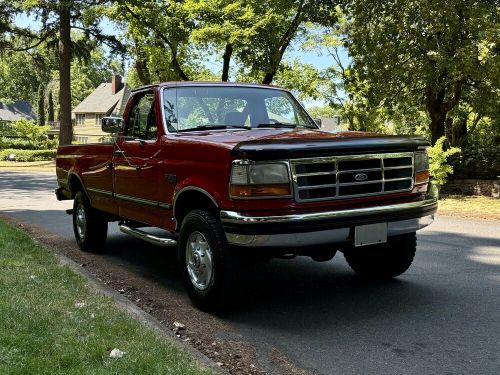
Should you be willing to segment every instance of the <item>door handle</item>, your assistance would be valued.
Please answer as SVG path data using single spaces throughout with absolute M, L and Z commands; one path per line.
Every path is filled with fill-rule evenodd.
M 114 153 L 116 156 L 124 156 L 125 152 L 122 150 L 115 150 Z

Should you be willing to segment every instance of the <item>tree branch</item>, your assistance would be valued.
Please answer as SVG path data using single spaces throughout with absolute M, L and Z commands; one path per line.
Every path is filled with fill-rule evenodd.
M 294 17 L 292 21 L 284 34 L 280 40 L 278 52 L 275 55 L 273 59 L 272 64 L 270 71 L 266 73 L 262 83 L 264 84 L 268 84 L 272 83 L 285 52 L 296 33 L 300 24 L 302 20 L 302 14 L 304 7 L 305 0 L 301 1 Z
M 229 72 L 231 56 L 233 52 L 233 48 L 231 43 L 227 43 L 225 47 L 225 51 L 223 57 L 223 65 L 221 81 L 227 82 L 229 78 Z
M 456 106 L 459 102 L 461 98 L 462 88 L 462 80 L 460 80 L 455 82 L 453 92 L 453 96 L 450 100 L 445 103 L 444 104 L 444 109 L 447 113 L 448 112 Z
M 172 56 L 171 63 L 174 69 L 182 80 L 189 81 L 189 78 L 182 68 L 177 58 L 177 50 L 174 45 L 167 36 L 157 30 L 154 25 L 139 16 L 125 3 L 122 4 L 128 13 L 137 21 L 144 24 L 158 36 L 169 48 L 171 52 Z

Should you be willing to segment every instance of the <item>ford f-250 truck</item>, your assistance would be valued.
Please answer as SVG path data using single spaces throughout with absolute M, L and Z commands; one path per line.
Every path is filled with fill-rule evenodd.
M 430 224 L 437 209 L 437 192 L 430 182 L 426 140 L 417 137 L 389 136 L 372 133 L 323 131 L 288 90 L 270 86 L 246 84 L 182 82 L 153 85 L 137 89 L 132 92 L 122 118 L 106 118 L 102 120 L 102 130 L 113 134 L 107 144 L 72 145 L 59 147 L 57 156 L 58 200 L 73 199 L 73 226 L 77 244 L 84 251 L 101 251 L 106 242 L 108 222 L 118 221 L 120 231 L 161 246 L 177 246 L 179 266 L 189 295 L 194 304 L 203 309 L 215 308 L 227 295 L 239 269 L 236 263 L 240 253 L 262 257 L 306 255 L 317 261 L 329 261 L 339 249 L 356 273 L 365 277 L 387 278 L 399 276 L 409 268 L 416 250 L 416 231 Z M 152 233 L 147 227 L 161 228 L 164 234 Z

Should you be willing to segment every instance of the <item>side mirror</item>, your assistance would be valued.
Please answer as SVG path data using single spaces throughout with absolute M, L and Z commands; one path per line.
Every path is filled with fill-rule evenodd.
M 321 118 L 318 118 L 314 119 L 314 120 L 318 126 L 319 127 L 321 128 L 322 126 L 322 120 Z
M 101 121 L 101 127 L 103 132 L 110 133 L 117 133 L 122 130 L 123 119 L 120 117 L 103 117 Z

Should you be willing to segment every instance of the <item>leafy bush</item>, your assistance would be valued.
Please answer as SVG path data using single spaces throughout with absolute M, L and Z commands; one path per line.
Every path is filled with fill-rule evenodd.
M 466 140 L 461 146 L 461 153 L 453 156 L 449 159 L 449 163 L 454 167 L 453 177 L 460 179 L 496 179 L 500 174 L 500 124 L 497 119 L 497 122 L 491 121 L 485 121 L 473 131 L 469 133 Z
M 9 124 L 4 124 L 1 128 L 1 133 L 2 137 L 0 137 L 0 149 L 8 149 L 6 148 L 17 149 L 33 150 L 40 149 L 51 149 L 57 147 L 57 140 L 49 139 L 47 133 L 50 128 L 49 126 L 40 126 L 33 122 L 25 119 L 21 119 Z M 15 138 L 7 137 L 5 135 L 15 136 Z
M 53 149 L 43 150 L 31 150 L 9 149 L 4 150 L 0 150 L 0 160 L 7 160 L 10 154 L 15 154 L 15 161 L 23 162 L 36 161 L 45 161 L 54 159 L 56 155 L 57 150 Z
M 446 183 L 448 174 L 453 173 L 453 167 L 446 162 L 450 156 L 460 152 L 460 148 L 454 147 L 444 150 L 443 146 L 446 139 L 444 136 L 437 140 L 434 146 L 430 147 L 428 150 L 430 166 L 430 173 L 433 178 L 434 184 L 439 188 Z

